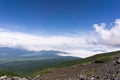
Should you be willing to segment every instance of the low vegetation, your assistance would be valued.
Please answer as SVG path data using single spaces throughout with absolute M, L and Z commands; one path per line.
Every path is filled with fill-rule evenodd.
M 45 74 L 47 74 L 53 71 L 55 69 L 51 68 L 46 68 L 48 69 L 44 69 L 39 72 L 38 72 L 33 76 L 40 75 L 41 75 L 41 76 Z
M 15 73 L 10 71 L 0 70 L 0 76 L 6 75 L 7 76 L 19 76 L 19 75 Z
M 77 60 L 67 61 L 57 64 L 50 67 L 49 67 L 49 69 L 46 68 L 46 69 L 43 69 L 42 71 L 36 72 L 42 74 L 43 72 L 42 71 L 46 71 L 46 72 L 49 72 L 49 69 L 51 68 L 51 69 L 55 69 L 55 68 L 73 67 L 78 64 L 100 63 L 100 64 L 108 63 L 109 62 L 114 60 L 116 56 L 120 55 L 120 51 L 116 51 L 116 52 L 103 53 L 103 54 L 99 54 L 89 57 L 88 58 L 78 59 Z M 90 75 L 93 74 L 95 72 L 95 69 L 94 70 L 92 70 L 90 72 L 86 73 L 87 75 Z M 48 70 L 48 71 L 47 71 Z
M 84 73 L 84 75 L 89 76 L 90 76 L 96 73 L 96 71 L 101 67 L 96 67 Z
M 67 74 L 63 74 L 59 75 L 59 78 L 65 77 L 69 75 Z

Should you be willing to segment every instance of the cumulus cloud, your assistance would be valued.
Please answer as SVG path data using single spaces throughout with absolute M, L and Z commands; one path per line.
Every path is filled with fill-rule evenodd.
M 93 25 L 93 27 L 94 27 L 96 32 L 99 36 L 100 37 L 98 42 L 105 45 L 112 46 L 120 46 L 120 19 L 116 19 L 113 26 L 111 27 L 113 28 L 107 29 L 106 25 L 107 26 L 105 23 L 101 23 L 100 25 L 96 24 Z
M 82 58 L 87 57 L 96 54 L 104 52 L 106 52 L 120 50 L 120 19 L 116 19 L 114 23 L 110 29 L 107 28 L 107 24 L 103 23 L 99 24 L 94 24 L 93 26 L 95 30 L 89 34 L 78 36 L 76 36 L 77 34 L 74 36 L 75 35 L 69 36 L 64 35 L 62 36 L 41 36 L 29 34 L 21 32 L 16 32 L 5 29 L 4 28 L 0 28 L 0 47 L 21 47 L 28 50 L 40 51 L 41 50 L 56 50 L 70 53 L 68 54 L 58 54 L 63 56 L 67 56 L 84 57 Z M 95 34 L 96 33 L 98 34 Z

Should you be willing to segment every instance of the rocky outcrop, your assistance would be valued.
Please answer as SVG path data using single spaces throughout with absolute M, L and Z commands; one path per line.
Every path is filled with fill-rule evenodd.
M 120 80 L 120 57 L 117 57 L 115 61 L 108 63 L 104 64 L 100 69 L 96 71 L 96 73 L 92 75 L 87 77 L 87 79 L 85 75 L 83 77 L 83 74 L 81 78 L 80 76 L 78 80 Z
M 33 80 L 31 78 L 27 78 L 23 77 L 24 78 L 15 76 L 13 77 L 7 77 L 5 74 L 4 76 L 0 76 L 0 80 Z
M 116 63 L 119 64 L 120 64 L 120 56 L 116 58 Z

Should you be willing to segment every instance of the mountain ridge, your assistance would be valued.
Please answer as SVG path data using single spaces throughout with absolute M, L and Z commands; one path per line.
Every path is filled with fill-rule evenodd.
M 0 58 L 3 58 L 8 57 L 6 58 L 12 57 L 10 58 L 19 57 L 29 57 L 32 53 L 32 57 L 35 56 L 40 56 L 38 57 L 43 56 L 41 57 L 46 56 L 48 56 L 46 55 L 51 56 L 60 56 L 57 54 L 61 53 L 65 54 L 69 54 L 68 53 L 60 51 L 51 50 L 47 50 L 35 51 L 31 51 L 20 48 L 14 48 L 4 47 L 0 47 L 0 56 L 1 54 Z

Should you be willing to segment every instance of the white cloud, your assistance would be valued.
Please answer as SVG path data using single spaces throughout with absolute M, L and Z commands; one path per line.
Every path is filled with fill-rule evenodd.
M 99 43 L 110 46 L 120 46 L 120 19 L 116 19 L 115 22 L 115 24 L 111 27 L 113 28 L 109 29 L 106 28 L 106 24 L 104 23 L 99 24 L 101 25 L 95 24 L 92 26 L 96 29 L 95 30 L 99 36 L 100 38 L 99 39 Z
M 71 35 L 73 36 L 68 35 L 70 36 L 63 35 L 65 36 L 39 36 L 25 33 L 19 32 L 15 32 L 11 31 L 1 28 L 0 29 L 0 47 L 21 47 L 28 50 L 40 51 L 41 50 L 57 50 L 70 53 L 71 54 L 66 55 L 64 54 L 60 54 L 58 55 L 68 56 L 85 57 L 87 57 L 98 53 L 107 52 L 111 51 L 120 50 L 120 19 L 116 19 L 115 23 L 112 27 L 111 29 L 107 29 L 105 23 L 101 23 L 100 25 L 96 24 L 95 24 L 92 26 L 96 29 L 92 33 L 81 36 L 76 36 L 77 34 L 75 36 Z M 95 34 L 96 33 L 98 34 Z
M 83 49 L 75 49 L 73 50 L 67 50 L 65 51 L 71 54 L 60 54 L 58 55 L 65 56 L 70 56 L 79 57 L 86 58 L 84 57 L 92 56 L 92 55 L 101 53 L 103 52 L 97 51 L 98 52 L 89 50 Z
M 48 46 L 50 48 L 54 48 L 59 49 L 59 47 L 63 47 L 64 45 L 65 43 L 67 48 L 68 47 L 72 45 L 75 46 L 73 45 L 80 43 L 78 44 L 83 44 L 84 42 L 82 39 L 81 41 L 82 37 L 76 37 L 60 36 L 51 36 L 47 37 L 47 36 L 45 37 L 41 36 L 37 36 L 23 33 L 13 32 L 0 32 L 0 45 L 4 46 L 8 46 L 15 47 L 13 46 L 17 47 L 15 46 L 21 46 L 28 49 L 34 49 L 35 47 L 36 51 L 38 48 L 38 50 L 43 49 L 43 48 Z
M 70 55 L 69 53 L 70 56 L 85 57 L 89 55 L 91 55 L 87 53 L 90 51 L 84 49 L 86 46 L 86 40 L 84 39 L 87 39 L 83 36 L 78 36 L 80 37 L 74 36 L 39 36 L 23 33 L 18 32 L 14 32 L 2 30 L 0 32 L 0 46 L 3 47 L 20 47 L 24 48 L 28 50 L 40 51 L 41 50 L 56 50 L 63 51 L 71 53 Z

